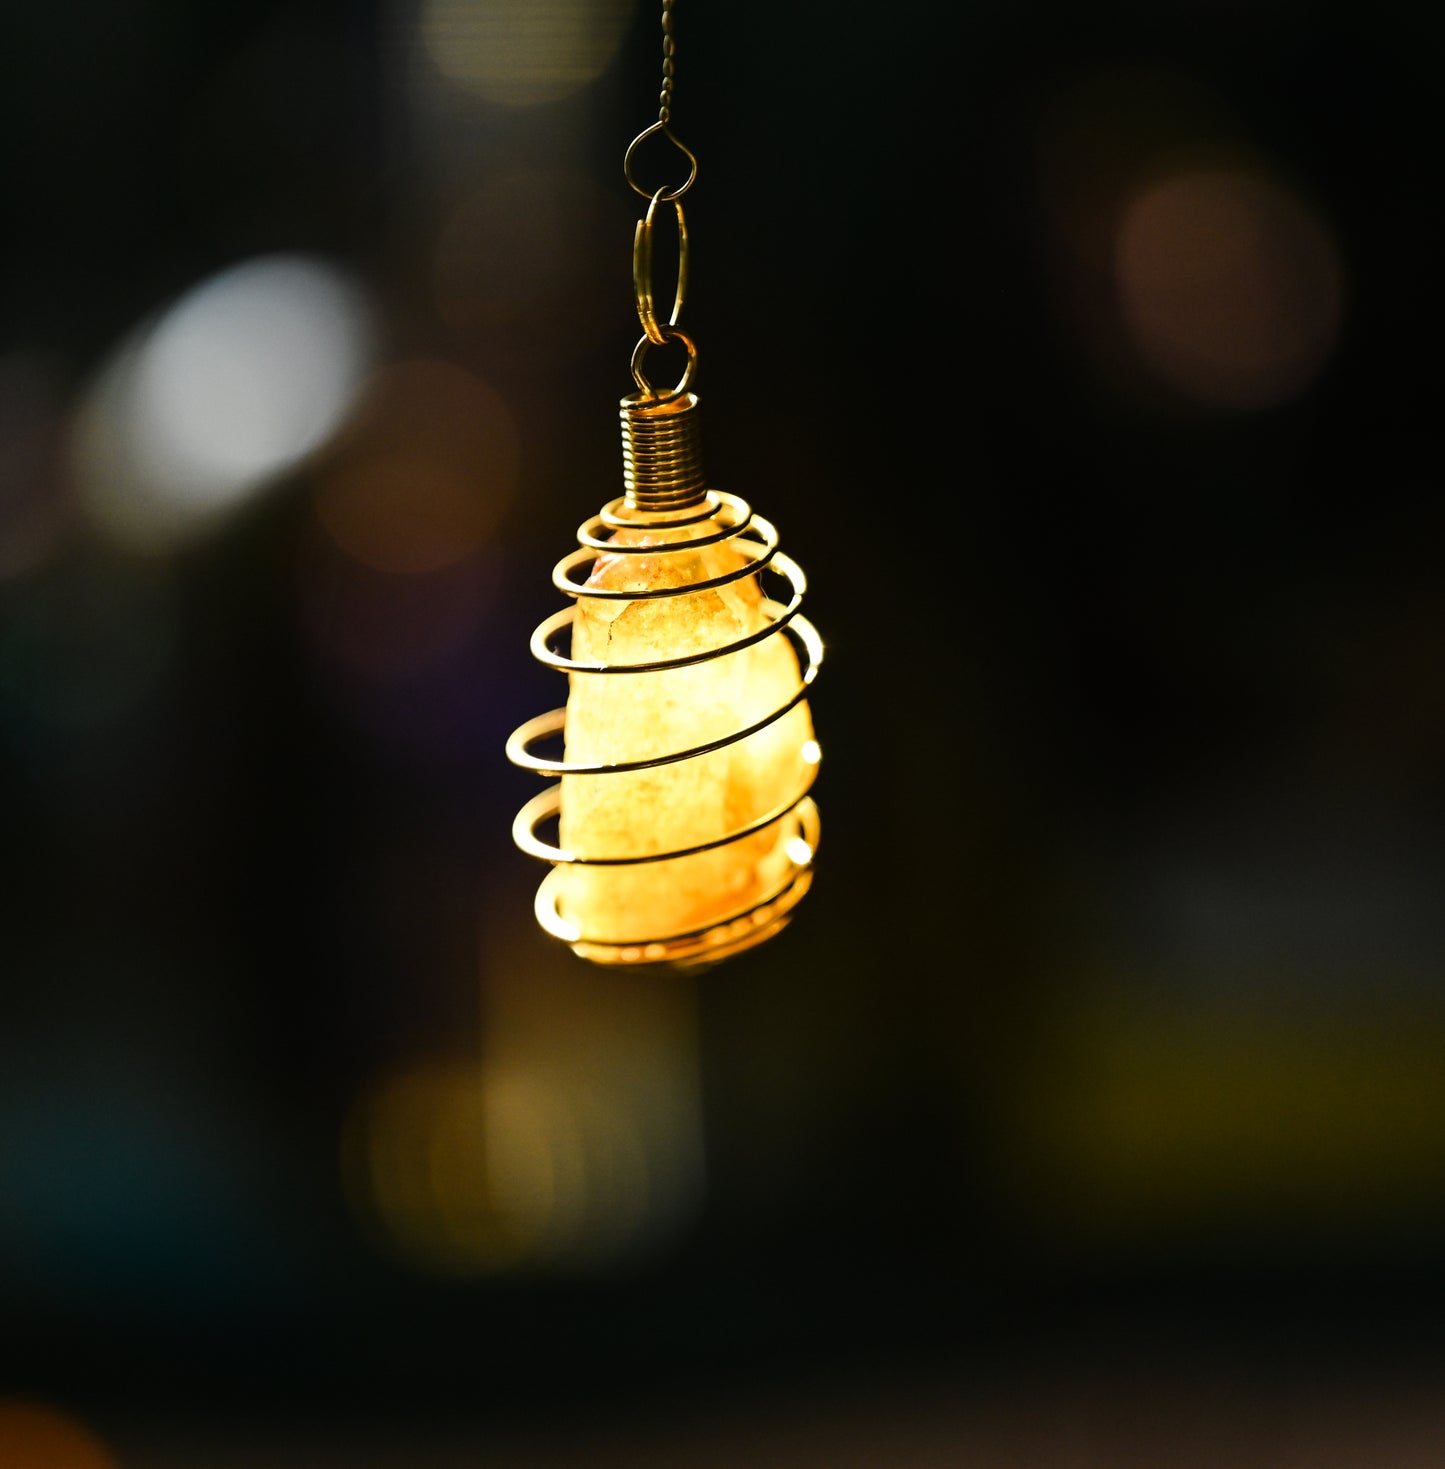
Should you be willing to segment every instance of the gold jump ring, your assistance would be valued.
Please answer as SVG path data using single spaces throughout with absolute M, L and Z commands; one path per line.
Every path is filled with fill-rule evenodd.
M 670 202 L 675 213 L 678 235 L 678 263 L 675 296 L 668 326 L 677 328 L 685 299 L 688 270 L 688 237 L 683 208 L 679 198 L 674 197 L 664 200 L 665 190 L 660 189 L 653 195 L 644 218 L 637 223 L 634 239 L 633 260 L 634 289 L 639 318 L 648 339 L 655 345 L 662 345 L 666 339 L 657 319 L 652 286 L 652 240 L 654 215 L 659 201 Z
M 691 338 L 682 329 L 672 326 L 661 328 L 662 339 L 681 341 L 687 352 L 687 363 L 682 376 L 678 383 L 670 390 L 660 391 L 654 387 L 643 371 L 643 362 L 649 348 L 654 345 L 647 335 L 642 336 L 634 350 L 631 361 L 631 373 L 643 396 L 662 403 L 677 398 L 687 391 L 695 371 L 697 360 L 697 349 Z

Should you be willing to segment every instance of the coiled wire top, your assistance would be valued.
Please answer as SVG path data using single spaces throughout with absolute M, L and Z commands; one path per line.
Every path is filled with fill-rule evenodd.
M 659 403 L 639 394 L 623 400 L 620 407 L 625 495 L 629 505 L 643 510 L 681 510 L 701 505 L 708 496 L 701 454 L 699 402 L 695 394 L 684 393 Z

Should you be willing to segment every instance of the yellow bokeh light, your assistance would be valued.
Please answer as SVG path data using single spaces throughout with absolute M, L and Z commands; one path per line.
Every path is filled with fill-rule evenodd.
M 514 1267 L 540 1244 L 558 1207 L 556 1165 L 544 1098 L 515 1078 L 471 1067 L 424 1066 L 392 1077 L 358 1107 L 348 1132 L 347 1165 L 359 1209 L 409 1262 L 444 1272 L 496 1271 Z
M 488 101 L 509 106 L 525 106 L 561 100 L 598 78 L 615 59 L 623 34 L 636 8 L 633 0 L 457 0 L 424 0 L 420 21 L 423 44 L 440 74 Z
M 524 1062 L 423 1066 L 395 1075 L 358 1105 L 347 1128 L 343 1160 L 353 1201 L 367 1226 L 411 1265 L 450 1274 L 491 1274 L 515 1269 L 605 1259 L 631 1244 L 650 1218 L 649 1173 L 643 1140 L 622 1101 L 566 1069 L 537 1058 Z

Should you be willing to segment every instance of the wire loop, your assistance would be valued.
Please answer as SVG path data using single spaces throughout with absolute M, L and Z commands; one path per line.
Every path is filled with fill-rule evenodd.
M 792 823 L 808 859 L 789 853 L 790 866 L 778 886 L 759 901 L 726 916 L 707 927 L 659 937 L 639 936 L 629 940 L 603 940 L 584 935 L 558 911 L 558 875 L 563 867 L 555 866 L 539 887 L 533 909 L 543 931 L 569 944 L 580 957 L 602 963 L 685 965 L 712 962 L 744 950 L 773 936 L 788 924 L 792 912 L 811 887 L 813 874 L 812 857 L 818 842 L 820 825 L 816 804 L 806 795 L 782 820 Z
M 674 328 L 678 326 L 685 298 L 688 270 L 688 236 L 683 208 L 678 197 L 663 200 L 665 190 L 659 190 L 651 199 L 645 217 L 637 223 L 634 237 L 633 258 L 633 275 L 636 303 L 640 322 L 649 341 L 654 345 L 663 345 L 666 340 L 657 318 L 652 285 L 652 241 L 654 216 L 659 202 L 671 202 L 675 214 L 678 236 L 678 259 L 676 287 L 673 306 L 667 325 Z
M 512 763 L 529 770 L 562 775 L 609 775 L 624 774 L 689 760 L 736 743 L 773 724 L 805 699 L 824 658 L 823 641 L 809 620 L 795 613 L 790 622 L 769 628 L 768 633 L 780 632 L 801 647 L 804 655 L 800 683 L 787 700 L 755 722 L 721 736 L 674 752 L 626 761 L 600 762 L 578 762 L 539 756 L 533 752 L 535 745 L 565 734 L 566 706 L 535 717 L 513 731 L 506 744 L 506 755 Z M 646 665 L 628 665 L 625 672 L 635 675 L 656 671 Z M 711 658 L 737 651 L 737 647 L 729 646 L 711 652 Z M 611 671 L 622 674 L 622 667 Z
M 681 197 L 695 182 L 698 171 L 697 157 L 675 136 L 666 120 L 659 120 L 640 132 L 627 147 L 624 157 L 624 172 L 630 186 L 643 197 L 651 199 L 655 196 L 666 202 L 672 202 Z M 665 186 L 658 190 L 649 189 L 639 183 L 633 172 L 633 156 L 639 145 L 652 135 L 659 132 L 685 156 L 690 165 L 690 171 L 684 182 L 675 189 L 668 190 Z
M 697 361 L 697 349 L 691 338 L 679 328 L 670 325 L 660 329 L 663 341 L 676 340 L 683 344 L 687 352 L 687 363 L 681 378 L 673 388 L 661 391 L 654 387 L 643 371 L 643 365 L 648 349 L 654 344 L 646 334 L 638 342 L 631 359 L 631 373 L 641 393 L 650 400 L 661 402 L 672 401 L 687 391 L 694 375 Z

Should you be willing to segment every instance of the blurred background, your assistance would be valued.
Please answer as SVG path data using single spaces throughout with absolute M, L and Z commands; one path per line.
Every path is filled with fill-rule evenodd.
M 661 32 L 650 0 L 84 0 L 74 7 L 10 4 L 0 25 L 6 219 L 0 314 L 0 1462 L 10 1469 L 377 1465 L 1437 1465 L 1445 1461 L 1445 699 L 1436 412 L 1441 223 L 1430 134 L 1442 25 L 1421 6 L 1179 0 L 1172 4 L 680 4 L 675 127 L 702 163 L 687 204 L 710 475 L 778 523 L 830 650 L 815 696 L 824 837 L 815 889 L 781 938 L 702 977 L 603 974 L 540 936 L 530 910 L 541 869 L 510 847 L 510 817 L 538 785 L 501 757 L 507 732 L 564 695 L 526 650 L 577 524 L 621 490 L 615 414 L 635 339 L 624 145 L 655 116 Z

